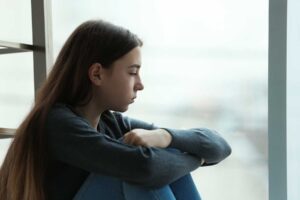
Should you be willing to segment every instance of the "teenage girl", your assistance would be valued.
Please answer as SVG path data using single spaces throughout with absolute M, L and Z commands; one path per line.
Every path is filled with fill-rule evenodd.
M 64 45 L 47 79 L 39 90 L 34 106 L 25 119 L 18 128 L 0 171 L 0 200 L 101 200 L 199 200 L 200 196 L 189 173 L 200 166 L 215 165 L 231 154 L 231 148 L 223 138 L 215 131 L 204 128 L 181 130 L 155 126 L 149 123 L 127 117 L 122 114 L 137 97 L 137 93 L 144 88 L 140 75 L 141 65 L 141 52 L 142 42 L 137 36 L 126 29 L 101 20 L 92 20 L 83 23 L 73 32 Z

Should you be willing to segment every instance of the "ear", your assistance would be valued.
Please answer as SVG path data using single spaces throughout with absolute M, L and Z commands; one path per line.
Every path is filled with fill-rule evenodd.
M 101 85 L 103 77 L 104 70 L 103 66 L 99 63 L 94 63 L 89 67 L 88 74 L 89 78 L 92 83 L 98 86 Z

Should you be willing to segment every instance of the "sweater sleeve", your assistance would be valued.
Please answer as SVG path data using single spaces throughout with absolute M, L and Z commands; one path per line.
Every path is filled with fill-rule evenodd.
M 201 162 L 193 156 L 173 149 L 165 149 L 150 147 L 133 146 L 125 144 L 118 140 L 113 139 L 106 135 L 98 132 L 91 127 L 88 122 L 79 117 L 59 110 L 49 113 L 46 123 L 47 143 L 47 147 L 51 157 L 56 160 L 92 172 L 110 176 L 116 177 L 134 184 L 138 184 L 143 186 L 155 188 L 164 186 L 173 182 L 177 179 L 199 167 Z
M 195 128 L 183 130 L 179 129 L 174 129 L 161 127 L 157 127 L 153 124 L 148 123 L 140 120 L 134 119 L 124 116 L 120 113 L 115 112 L 116 117 L 120 120 L 124 127 L 126 131 L 129 131 L 136 128 L 141 128 L 149 130 L 160 128 L 167 130 L 172 136 L 172 140 L 169 147 L 177 149 L 195 156 L 200 160 L 202 157 L 205 161 L 204 166 L 217 164 L 231 154 L 231 148 L 227 142 L 221 137 L 219 133 L 213 130 L 206 128 Z

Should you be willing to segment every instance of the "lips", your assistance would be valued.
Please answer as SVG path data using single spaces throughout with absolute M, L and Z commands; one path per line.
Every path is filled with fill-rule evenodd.
M 134 97 L 131 99 L 131 103 L 135 102 L 134 101 L 135 98 L 136 100 L 136 97 Z

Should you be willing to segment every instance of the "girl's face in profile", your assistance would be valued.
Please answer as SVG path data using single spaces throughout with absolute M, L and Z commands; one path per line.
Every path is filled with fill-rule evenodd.
M 139 71 L 141 66 L 141 51 L 140 47 L 136 47 L 122 57 L 115 61 L 109 69 L 105 69 L 105 75 L 103 78 L 101 86 L 101 98 L 104 102 L 107 108 L 108 109 L 116 111 L 123 112 L 127 110 L 129 105 L 134 102 L 134 100 L 137 96 L 137 91 L 142 90 L 144 87 L 142 83 Z

